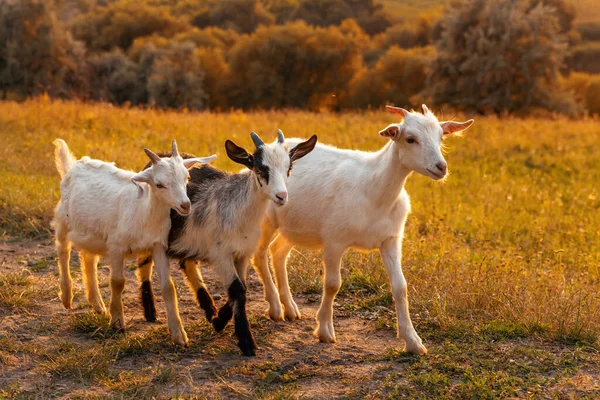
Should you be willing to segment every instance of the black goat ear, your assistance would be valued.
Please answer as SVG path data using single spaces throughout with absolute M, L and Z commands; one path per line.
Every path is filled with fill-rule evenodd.
M 228 157 L 235 162 L 243 165 L 251 169 L 253 168 L 254 164 L 254 160 L 252 156 L 244 149 L 238 146 L 230 140 L 225 141 L 225 147 Z
M 289 153 L 291 161 L 293 162 L 303 157 L 309 153 L 313 150 L 317 142 L 317 136 L 313 135 L 310 139 L 300 143 L 293 148 Z

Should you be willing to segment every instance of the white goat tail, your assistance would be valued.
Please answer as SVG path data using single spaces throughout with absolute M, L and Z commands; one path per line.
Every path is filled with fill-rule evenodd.
M 70 170 L 76 161 L 76 159 L 69 149 L 65 141 L 61 139 L 56 139 L 53 143 L 55 146 L 55 153 L 54 151 L 55 159 L 55 164 L 58 171 L 62 179 L 66 173 Z

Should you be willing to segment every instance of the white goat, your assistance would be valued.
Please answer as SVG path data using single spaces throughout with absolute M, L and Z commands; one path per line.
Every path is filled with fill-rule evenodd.
M 316 135 L 305 142 L 299 143 L 290 151 L 285 143 L 283 133 L 279 131 L 278 140 L 267 145 L 253 132 L 251 136 L 256 148 L 252 155 L 229 140 L 224 144 L 228 155 L 234 161 L 249 168 L 233 175 L 207 165 L 190 171 L 191 178 L 187 188 L 192 204 L 191 215 L 186 218 L 173 214 L 168 253 L 172 257 L 179 258 L 187 279 L 207 317 L 217 331 L 221 331 L 233 316 L 236 336 L 242 353 L 247 356 L 255 355 L 256 345 L 249 326 L 245 310 L 246 298 L 245 277 L 250 258 L 254 252 L 261 234 L 260 224 L 269 203 L 279 207 L 287 203 L 287 182 L 293 162 L 311 152 L 317 141 Z M 213 266 L 228 291 L 228 302 L 217 311 L 212 298 L 204 285 L 196 260 L 203 260 Z M 141 256 L 138 260 L 139 276 L 142 281 L 142 297 L 146 318 L 152 318 L 155 313 L 150 281 L 152 258 Z
M 409 314 L 407 295 L 407 284 L 401 268 L 401 247 L 405 222 L 410 209 L 409 197 L 403 187 L 412 170 L 439 181 L 447 175 L 447 165 L 440 151 L 442 136 L 468 128 L 474 122 L 440 122 L 423 104 L 423 114 L 388 106 L 389 110 L 403 117 L 403 123 L 390 125 L 378 133 L 382 136 L 391 139 L 380 151 L 374 152 L 343 150 L 319 144 L 303 163 L 298 165 L 288 183 L 290 198 L 289 204 L 281 208 L 269 207 L 262 225 L 262 235 L 254 260 L 254 266 L 264 284 L 270 317 L 275 320 L 283 320 L 282 302 L 287 319 L 293 320 L 301 316 L 292 296 L 287 281 L 286 260 L 291 249 L 295 246 L 322 248 L 325 268 L 323 297 L 316 319 L 318 324 L 314 334 L 323 342 L 336 342 L 333 324 L 333 301 L 341 286 L 340 261 L 347 248 L 379 249 L 390 281 L 398 319 L 398 336 L 406 341 L 406 351 L 420 355 L 427 352 L 413 326 Z M 267 248 L 271 250 L 273 267 L 279 291 L 275 287 L 268 268 Z M 276 229 L 280 229 L 278 236 L 272 241 Z M 291 147 L 298 139 L 291 139 Z
M 157 264 L 167 311 L 169 329 L 176 344 L 183 345 L 187 344 L 187 337 L 179 316 L 175 288 L 171 279 L 166 249 L 170 223 L 169 215 L 171 206 L 182 216 L 190 213 L 190 201 L 186 194 L 186 185 L 189 175 L 187 169 L 197 164 L 212 161 L 216 156 L 183 160 L 178 154 L 176 143 L 173 139 L 171 158 L 161 158 L 148 149 L 144 150 L 152 162 L 152 167 L 139 173 L 120 169 L 109 163 L 84 157 L 77 162 L 64 140 L 58 139 L 54 142 L 55 148 L 55 163 L 61 177 L 61 199 L 55 210 L 54 224 L 59 263 L 61 298 L 64 307 L 70 310 L 72 303 L 72 283 L 69 267 L 71 244 L 79 249 L 87 298 L 96 312 L 103 314 L 106 310 L 99 291 L 97 277 L 97 263 L 100 255 L 106 255 L 111 268 L 110 273 L 111 296 L 110 305 L 111 324 L 118 329 L 125 329 L 125 323 L 121 297 L 125 282 L 124 270 L 124 257 L 151 251 Z

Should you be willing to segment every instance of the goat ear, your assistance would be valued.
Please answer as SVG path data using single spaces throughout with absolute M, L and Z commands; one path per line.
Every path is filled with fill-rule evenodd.
M 296 145 L 289 153 L 291 162 L 293 162 L 303 157 L 309 153 L 313 150 L 317 142 L 317 136 L 313 135 L 307 140 Z
M 398 139 L 400 135 L 400 130 L 398 125 L 393 124 L 378 132 L 381 136 L 390 138 L 394 140 Z
M 188 169 L 192 168 L 193 167 L 198 164 L 204 163 L 204 164 L 212 162 L 216 157 L 216 155 L 212 155 L 208 157 L 192 158 L 184 159 L 183 162 L 184 166 Z
M 141 186 L 140 187 L 139 182 L 145 182 L 147 183 L 151 181 L 152 173 L 151 169 L 146 169 L 138 173 L 131 178 L 132 183 L 133 183 L 137 186 L 138 190 L 138 198 L 140 198 L 143 194 L 143 190 Z
M 395 107 L 387 105 L 386 104 L 386 109 L 393 113 L 400 115 L 404 118 L 411 112 L 399 107 Z
M 444 135 L 459 132 L 465 130 L 471 126 L 474 122 L 474 121 L 475 120 L 471 119 L 470 120 L 463 122 L 459 122 L 449 121 L 441 122 L 440 125 L 442 127 Z
M 246 150 L 238 146 L 230 140 L 225 141 L 225 147 L 228 157 L 235 162 L 243 165 L 251 169 L 254 167 L 254 161 L 252 155 L 248 154 Z

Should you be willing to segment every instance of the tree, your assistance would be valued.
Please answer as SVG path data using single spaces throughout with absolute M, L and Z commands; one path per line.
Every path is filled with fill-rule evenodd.
M 379 107 L 389 103 L 395 104 L 404 107 L 418 107 L 417 102 L 412 99 L 424 89 L 427 77 L 428 68 L 436 51 L 430 46 L 423 48 L 403 49 L 393 46 L 382 56 L 374 67 L 369 69 L 364 68 L 354 77 L 349 86 L 349 92 L 342 98 L 342 106 L 346 108 L 356 108 Z
M 109 51 L 115 48 L 126 50 L 130 47 L 136 38 L 157 34 L 167 37 L 186 30 L 189 26 L 184 22 L 172 16 L 164 9 L 134 2 L 120 0 L 110 4 L 105 7 L 96 7 L 89 12 L 76 18 L 72 25 L 72 31 L 75 38 L 84 41 L 89 49 L 95 51 Z
M 192 19 L 192 24 L 198 27 L 203 28 L 214 26 L 224 29 L 232 29 L 241 33 L 250 33 L 255 31 L 258 26 L 263 25 L 269 25 L 273 24 L 275 20 L 274 16 L 267 11 L 259 0 L 214 0 L 206 4 L 205 8 Z
M 498 113 L 538 107 L 551 109 L 556 95 L 556 83 L 565 53 L 565 35 L 561 34 L 561 29 L 554 8 L 539 2 L 534 6 L 530 1 L 514 0 L 501 0 L 493 2 L 482 0 L 470 0 L 460 4 L 446 14 L 441 38 L 437 43 L 438 54 L 428 78 L 428 87 L 435 103 L 472 109 L 482 112 L 492 111 Z
M 161 107 L 203 109 L 207 97 L 203 86 L 204 74 L 201 68 L 192 43 L 174 44 L 154 61 L 147 85 L 150 103 Z
M 68 75 L 74 79 L 77 66 L 74 60 L 74 55 L 82 56 L 82 51 L 65 31 L 52 12 L 52 2 L 37 0 L 20 0 L 18 1 L 0 1 L 0 89 L 5 97 L 7 90 L 13 90 L 23 95 L 32 95 L 44 92 L 51 92 L 51 94 L 61 94 L 61 88 L 64 77 Z
M 283 26 L 261 27 L 253 35 L 241 37 L 229 54 L 230 71 L 228 89 L 231 105 L 244 108 L 272 108 L 289 107 L 317 109 L 324 106 L 331 106 L 335 99 L 333 95 L 340 95 L 360 65 L 360 49 L 357 45 L 353 35 L 344 35 L 338 27 L 320 28 L 310 27 L 303 22 L 293 22 Z

